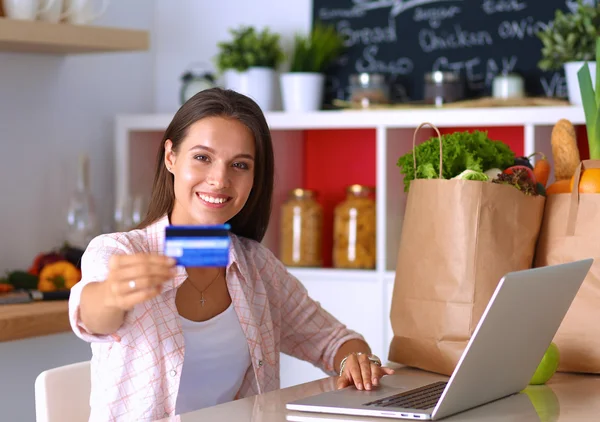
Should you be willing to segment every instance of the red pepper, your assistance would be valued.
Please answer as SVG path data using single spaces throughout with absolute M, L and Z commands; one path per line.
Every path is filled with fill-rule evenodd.
M 41 253 L 36 256 L 31 266 L 28 270 L 30 274 L 38 276 L 43 268 L 45 266 L 52 263 L 66 259 L 61 255 L 54 252 L 49 252 L 47 253 Z

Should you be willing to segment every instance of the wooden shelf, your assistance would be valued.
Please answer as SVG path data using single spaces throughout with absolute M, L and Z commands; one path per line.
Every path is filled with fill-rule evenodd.
M 58 301 L 36 302 L 22 304 L 9 304 L 0 306 L 0 342 L 16 340 L 27 338 L 67 332 L 71 330 L 68 314 L 68 301 Z
M 74 54 L 112 52 L 141 51 L 149 50 L 149 36 L 148 31 L 115 28 L 101 27 L 89 25 L 74 25 L 63 23 L 50 23 L 39 21 L 23 21 L 4 18 L 0 18 L 0 51 L 9 52 L 56 54 Z

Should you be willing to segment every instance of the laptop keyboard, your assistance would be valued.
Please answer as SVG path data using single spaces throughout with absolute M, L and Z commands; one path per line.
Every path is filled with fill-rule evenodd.
M 446 386 L 447 382 L 437 382 L 428 385 L 400 393 L 396 395 L 390 396 L 371 402 L 364 404 L 365 406 L 388 407 L 393 407 L 410 408 L 423 410 L 431 408 L 436 405 Z

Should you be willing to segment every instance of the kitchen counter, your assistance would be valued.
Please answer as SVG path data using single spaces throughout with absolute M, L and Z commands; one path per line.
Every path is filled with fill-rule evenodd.
M 547 385 L 529 386 L 521 393 L 442 419 L 449 422 L 505 422 L 509 421 L 530 422 L 582 422 L 597 421 L 600 410 L 600 376 L 557 373 Z M 164 422 L 198 422 L 205 421 L 218 422 L 223 421 L 254 422 L 382 422 L 389 419 L 385 418 L 361 417 L 307 413 L 287 410 L 285 406 L 287 402 L 317 394 L 322 392 L 335 390 L 336 377 L 331 377 L 235 401 L 160 420 Z M 425 377 L 432 374 L 408 368 L 397 369 L 398 374 L 421 372 Z M 393 385 L 392 378 L 384 377 L 382 383 Z M 396 384 L 402 385 L 402 377 L 397 377 Z M 364 397 L 370 397 L 368 393 Z
M 24 339 L 34 337 L 67 332 L 71 330 L 68 317 L 68 300 L 62 300 L 59 301 L 33 302 L 24 304 L 14 304 L 0 305 L 0 342 Z

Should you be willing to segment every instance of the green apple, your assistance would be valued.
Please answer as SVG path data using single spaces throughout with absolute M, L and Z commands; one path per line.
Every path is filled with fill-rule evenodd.
M 529 383 L 529 384 L 534 385 L 538 385 L 545 384 L 554 374 L 558 368 L 560 355 L 557 345 L 555 343 L 551 343 L 544 355 L 533 376 Z

